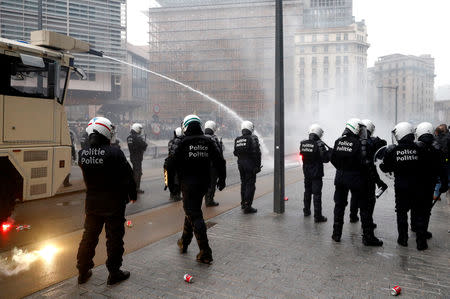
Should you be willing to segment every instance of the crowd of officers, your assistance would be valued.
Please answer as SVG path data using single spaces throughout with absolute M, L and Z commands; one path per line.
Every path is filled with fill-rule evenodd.
M 313 199 L 315 222 L 324 222 L 328 219 L 322 215 L 321 203 L 323 168 L 323 164 L 329 162 L 336 168 L 334 202 L 334 218 L 332 239 L 336 242 L 341 241 L 345 209 L 348 203 L 348 194 L 351 193 L 350 212 L 350 223 L 359 221 L 357 214 L 359 209 L 363 233 L 362 241 L 365 246 L 382 246 L 383 242 L 374 235 L 374 231 L 377 226 L 373 221 L 373 215 L 376 199 L 389 187 L 381 179 L 375 165 L 376 160 L 381 160 L 380 168 L 382 172 L 394 174 L 395 179 L 394 183 L 395 193 L 395 209 L 397 217 L 398 245 L 408 246 L 408 211 L 411 215 L 411 230 L 416 232 L 416 242 L 418 251 L 428 249 L 427 239 L 432 237 L 428 227 L 433 201 L 438 199 L 441 194 L 447 192 L 449 175 L 448 154 L 450 139 L 447 126 L 441 125 L 434 129 L 431 123 L 423 122 L 415 128 L 408 122 L 402 122 L 396 125 L 392 133 L 396 143 L 388 146 L 386 141 L 374 136 L 375 126 L 370 120 L 361 120 L 354 118 L 347 121 L 343 135 L 336 140 L 333 148 L 328 147 L 322 140 L 323 130 L 319 125 L 313 124 L 309 131 L 309 138 L 300 143 L 300 153 L 302 157 L 305 189 L 304 196 L 304 216 L 311 215 L 311 199 Z
M 137 123 L 132 125 L 127 141 L 130 154 L 131 167 L 115 138 L 115 128 L 109 120 L 103 117 L 96 117 L 90 120 L 81 140 L 81 149 L 78 153 L 78 161 L 87 188 L 86 195 L 84 231 L 77 255 L 78 283 L 83 284 L 92 276 L 93 260 L 100 233 L 105 225 L 107 254 L 106 266 L 109 272 L 107 284 L 111 285 L 130 278 L 130 272 L 121 270 L 124 242 L 125 204 L 137 201 L 137 194 L 145 192 L 140 189 L 143 155 L 147 147 L 141 125 Z M 207 207 L 219 205 L 214 200 L 215 189 L 223 190 L 226 185 L 226 162 L 224 158 L 222 143 L 215 134 L 217 127 L 214 121 L 207 121 L 203 130 L 200 118 L 195 115 L 189 115 L 184 118 L 181 127 L 174 130 L 174 137 L 169 143 L 169 154 L 164 164 L 166 184 L 174 201 L 182 200 L 185 216 L 182 236 L 177 242 L 181 253 L 186 253 L 194 235 L 195 235 L 200 251 L 197 255 L 197 261 L 208 264 L 213 260 L 212 251 L 209 245 L 206 226 L 201 209 L 203 197 Z M 242 136 L 236 138 L 234 155 L 238 157 L 238 164 L 241 180 L 241 203 L 244 214 L 258 212 L 252 206 L 255 189 L 256 175 L 261 169 L 261 155 L 258 138 L 253 134 L 253 124 L 245 120 L 242 124 Z
M 370 120 L 349 119 L 341 137 L 336 140 L 333 148 L 328 147 L 321 139 L 324 132 L 317 123 L 310 127 L 309 138 L 300 143 L 300 153 L 302 157 L 305 189 L 303 216 L 311 216 L 311 200 L 313 201 L 315 223 L 326 222 L 327 218 L 322 214 L 321 199 L 324 171 L 323 164 L 329 162 L 336 168 L 334 202 L 335 202 L 332 240 L 340 243 L 349 191 L 351 195 L 350 222 L 360 221 L 357 215 L 359 209 L 363 234 L 362 241 L 365 246 L 382 246 L 383 242 L 373 235 L 376 225 L 372 220 L 376 197 L 388 187 L 381 179 L 375 166 L 376 159 L 382 160 L 380 169 L 395 176 L 395 198 L 399 244 L 407 247 L 408 235 L 407 213 L 411 210 L 411 229 L 416 232 L 417 250 L 428 249 L 427 241 L 432 235 L 428 230 L 434 192 L 436 197 L 448 190 L 448 157 L 449 139 L 447 127 L 434 129 L 430 123 L 420 123 L 415 130 L 411 124 L 404 122 L 397 124 L 392 132 L 397 143 L 389 146 L 386 141 L 374 136 L 375 126 Z M 109 120 L 103 117 L 96 117 L 89 122 L 82 140 L 82 148 L 78 153 L 78 160 L 87 189 L 86 198 L 84 231 L 77 255 L 78 283 L 83 284 L 92 276 L 93 259 L 100 234 L 104 224 L 106 233 L 108 286 L 129 278 L 130 272 L 121 270 L 124 249 L 123 244 L 126 203 L 137 201 L 137 194 L 144 192 L 140 189 L 143 155 L 147 147 L 141 124 L 133 124 L 127 140 L 132 168 L 114 138 L 115 128 Z M 194 235 L 200 250 L 196 257 L 199 262 L 209 264 L 213 259 L 207 235 L 207 230 L 201 209 L 203 198 L 207 207 L 218 206 L 214 199 L 215 189 L 223 190 L 226 185 L 226 164 L 221 140 L 214 134 L 217 128 L 215 121 L 207 121 L 203 128 L 200 118 L 194 114 L 184 117 L 181 127 L 174 129 L 174 137 L 169 143 L 168 156 L 164 163 L 166 186 L 170 189 L 171 198 L 176 201 L 182 200 L 185 217 L 182 235 L 177 244 L 181 253 L 186 253 Z M 254 125 L 248 121 L 243 121 L 241 125 L 242 135 L 235 139 L 233 154 L 237 157 L 241 183 L 241 206 L 245 214 L 257 213 L 252 205 L 255 192 L 256 174 L 261 171 L 261 152 L 258 138 L 254 133 Z

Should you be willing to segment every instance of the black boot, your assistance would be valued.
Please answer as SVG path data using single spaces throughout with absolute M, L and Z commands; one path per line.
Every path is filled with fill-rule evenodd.
M 373 246 L 378 247 L 383 245 L 383 242 L 379 239 L 373 235 L 373 232 L 372 234 L 364 235 L 362 241 L 365 246 Z
M 397 243 L 400 245 L 404 247 L 407 247 L 408 245 L 408 238 L 407 234 L 401 234 L 398 236 Z
M 417 238 L 416 241 L 417 246 L 417 250 L 422 251 L 428 249 L 428 246 L 426 238 L 422 237 L 424 238 Z
M 317 223 L 325 222 L 327 221 L 327 217 L 326 217 L 322 215 L 321 215 L 317 217 L 315 217 L 314 222 Z
M 350 223 L 357 223 L 359 221 L 359 217 L 356 215 L 350 215 Z
M 247 206 L 244 210 L 244 214 L 250 214 L 258 212 L 256 211 L 258 210 L 250 206 Z
M 180 250 L 180 254 L 181 252 L 182 254 L 187 252 L 188 246 L 187 244 L 184 244 L 182 239 L 180 238 L 177 242 L 177 244 Z
M 210 247 L 209 248 L 209 243 L 207 239 L 205 240 L 197 240 L 200 251 L 197 255 L 196 258 L 197 261 L 206 264 L 210 264 L 213 260 L 212 255 L 212 251 Z
M 213 253 L 209 252 L 203 250 L 199 250 L 201 251 L 197 254 L 196 259 L 199 262 L 206 264 L 211 264 L 212 260 L 213 261 L 212 254 Z
M 213 200 L 205 204 L 207 208 L 208 207 L 212 207 L 217 206 L 220 204 L 218 203 Z
M 432 233 L 428 231 L 425 232 L 425 237 L 427 240 L 432 238 Z
M 342 225 L 338 223 L 335 223 L 333 226 L 333 231 L 332 238 L 335 242 L 339 242 L 341 241 L 342 229 Z
M 83 284 L 87 282 L 92 275 L 92 270 L 88 270 L 87 272 L 79 273 L 78 280 L 78 284 Z
M 129 271 L 125 271 L 119 270 L 116 272 L 111 272 L 108 277 L 107 282 L 108 285 L 113 285 L 122 281 L 126 280 L 130 277 L 130 273 Z
M 311 211 L 309 210 L 307 210 L 303 209 L 304 216 L 307 217 L 311 215 Z

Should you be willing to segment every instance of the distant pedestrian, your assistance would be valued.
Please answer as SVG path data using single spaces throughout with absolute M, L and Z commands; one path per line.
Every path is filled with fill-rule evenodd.
M 111 147 L 110 143 L 113 133 L 112 124 L 107 118 L 98 117 L 93 119 L 88 129 L 89 135 L 89 148 L 80 150 L 78 154 L 78 162 L 83 174 L 84 181 L 87 189 L 86 193 L 84 230 L 77 254 L 78 283 L 83 284 L 91 277 L 94 264 L 93 259 L 100 234 L 105 224 L 107 255 L 106 266 L 109 272 L 107 284 L 111 285 L 129 278 L 130 272 L 120 270 L 124 251 L 123 243 L 125 216 L 125 207 L 128 202 L 135 202 L 137 198 L 136 187 L 131 167 L 120 149 Z

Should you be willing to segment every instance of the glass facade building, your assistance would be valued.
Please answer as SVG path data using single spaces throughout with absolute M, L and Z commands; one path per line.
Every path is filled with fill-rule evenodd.
M 125 58 L 126 52 L 125 48 L 126 36 L 126 0 L 42 0 L 42 5 L 40 9 L 37 0 L 1 0 L 0 5 L 0 37 L 16 40 L 29 41 L 31 31 L 38 30 L 38 22 L 39 8 L 42 12 L 42 29 L 62 33 L 87 42 L 95 49 L 111 56 L 121 59 Z M 84 54 L 76 54 L 76 63 L 88 73 L 104 72 L 121 73 L 121 66 L 117 64 L 95 56 Z

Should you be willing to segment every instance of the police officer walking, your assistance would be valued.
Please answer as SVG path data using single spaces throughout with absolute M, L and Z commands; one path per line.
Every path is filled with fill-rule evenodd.
M 136 201 L 137 196 L 135 182 L 133 178 L 132 169 L 121 150 L 110 146 L 110 141 L 113 135 L 112 123 L 107 119 L 102 117 L 98 117 L 93 119 L 88 129 L 90 147 L 80 150 L 78 154 L 80 168 L 82 169 L 84 181 L 87 189 L 86 194 L 84 232 L 79 247 L 77 257 L 77 268 L 79 272 L 78 283 L 83 284 L 91 277 L 94 264 L 93 259 L 100 234 L 105 224 L 107 255 L 106 266 L 109 272 L 107 284 L 111 285 L 129 278 L 130 272 L 120 270 L 124 250 L 123 243 L 125 215 L 125 208 L 127 203 Z
M 254 126 L 252 122 L 248 121 L 244 121 L 241 125 L 242 136 L 235 138 L 234 149 L 233 154 L 238 157 L 238 168 L 240 173 L 241 187 L 241 208 L 243 209 L 245 214 L 256 213 L 258 210 L 252 207 L 255 190 L 256 176 L 261 170 L 261 154 L 258 136 L 253 134 Z
M 433 127 L 431 123 L 427 122 L 422 122 L 417 127 L 415 132 L 417 139 L 417 145 L 421 148 L 425 155 L 425 160 L 423 164 L 423 170 L 421 174 L 423 177 L 421 181 L 424 194 L 421 203 L 423 203 L 423 209 L 419 209 L 425 213 L 426 221 L 425 226 L 425 238 L 429 240 L 432 236 L 432 233 L 428 231 L 429 219 L 430 219 L 434 189 L 438 179 L 443 183 L 438 191 L 441 193 L 445 193 L 448 189 L 448 180 L 446 164 L 444 153 L 439 150 L 439 145 L 433 135 Z M 412 231 L 417 231 L 412 222 L 411 227 Z M 417 217 L 413 216 L 411 217 L 415 219 Z
M 147 148 L 147 144 L 142 137 L 142 132 L 143 128 L 141 124 L 137 123 L 134 123 L 131 128 L 130 134 L 127 138 L 127 141 L 130 154 L 130 160 L 133 166 L 133 173 L 136 184 L 137 189 L 137 193 L 144 193 L 144 191 L 140 189 L 140 186 L 142 174 L 142 168 L 143 154 Z
M 346 128 L 341 137 L 336 140 L 331 157 L 331 162 L 336 168 L 334 202 L 335 200 L 333 233 L 332 238 L 335 242 L 340 242 L 344 220 L 344 216 L 349 190 L 356 200 L 360 209 L 363 233 L 363 244 L 367 246 L 382 246 L 383 242 L 374 236 L 374 231 L 373 222 L 369 210 L 369 206 L 367 198 L 369 179 L 369 166 L 367 162 L 367 153 L 364 145 L 359 136 L 360 133 L 364 134 L 365 128 L 359 119 L 352 118 L 346 124 Z
M 387 145 L 386 140 L 382 139 L 377 136 L 374 136 L 375 126 L 371 120 L 368 119 L 364 119 L 360 122 L 366 127 L 367 133 L 367 160 L 369 163 L 369 179 L 368 192 L 367 196 L 369 207 L 369 212 L 373 220 L 373 214 L 376 202 L 376 186 L 381 189 L 386 190 L 388 187 L 381 179 L 377 171 L 376 167 L 374 163 L 374 157 L 377 151 L 381 148 Z M 360 221 L 357 215 L 358 211 L 358 202 L 353 195 L 350 202 L 350 222 L 353 223 Z M 374 222 L 373 225 L 375 229 L 377 226 Z
M 305 187 L 304 198 L 304 216 L 310 216 L 311 212 L 311 197 L 313 197 L 314 209 L 314 218 L 315 222 L 326 222 L 327 218 L 322 215 L 322 202 L 321 200 L 322 192 L 321 192 L 323 184 L 322 178 L 324 175 L 323 163 L 328 163 L 330 159 L 330 153 L 325 144 L 321 139 L 323 135 L 323 129 L 317 124 L 312 124 L 309 129 L 309 139 L 301 141 L 300 146 L 300 153 L 303 163 L 304 183 Z
M 218 176 L 217 175 L 217 170 L 212 166 L 211 165 L 211 170 L 210 185 L 207 192 L 205 196 L 205 203 L 206 207 L 218 206 L 219 204 L 220 203 L 214 201 L 215 190 L 216 188 Z M 216 137 L 215 132 L 217 127 L 215 122 L 211 120 L 208 120 L 205 124 L 205 135 L 210 137 L 216 144 L 219 149 L 223 159 L 223 151 L 222 142 Z
M 170 199 L 176 201 L 180 201 L 181 197 L 180 192 L 181 194 L 179 179 L 177 174 L 175 170 L 168 168 L 168 158 L 165 159 L 164 167 L 167 173 L 167 186 L 170 192 Z M 181 127 L 177 127 L 174 131 L 174 138 L 169 141 L 168 146 L 168 156 L 173 155 L 176 149 L 180 143 L 183 135 Z
M 395 126 L 393 133 L 398 145 L 392 145 L 387 148 L 380 169 L 384 172 L 393 172 L 395 177 L 395 208 L 397 216 L 397 220 L 398 236 L 397 243 L 402 246 L 408 246 L 408 211 L 411 210 L 411 223 L 417 232 L 417 236 L 416 241 L 418 250 L 424 250 L 428 248 L 426 237 L 426 226 L 427 218 L 426 211 L 422 210 L 425 206 L 426 197 L 423 197 L 423 177 L 424 165 L 426 158 L 424 151 L 414 141 L 414 130 L 412 125 L 407 122 L 401 122 Z
M 203 217 L 201 208 L 202 204 L 202 200 L 210 184 L 210 175 L 211 163 L 218 173 L 218 189 L 222 191 L 225 187 L 226 172 L 225 163 L 215 142 L 203 134 L 199 117 L 195 115 L 189 115 L 184 118 L 182 126 L 184 132 L 184 136 L 179 144 L 175 149 L 174 154 L 168 157 L 168 163 L 170 168 L 177 171 L 180 181 L 183 198 L 183 206 L 185 213 L 185 218 L 182 236 L 177 243 L 181 253 L 185 253 L 191 241 L 194 233 L 200 250 L 197 256 L 197 261 L 208 264 L 213 260 L 212 253 L 207 236 L 207 229 Z

